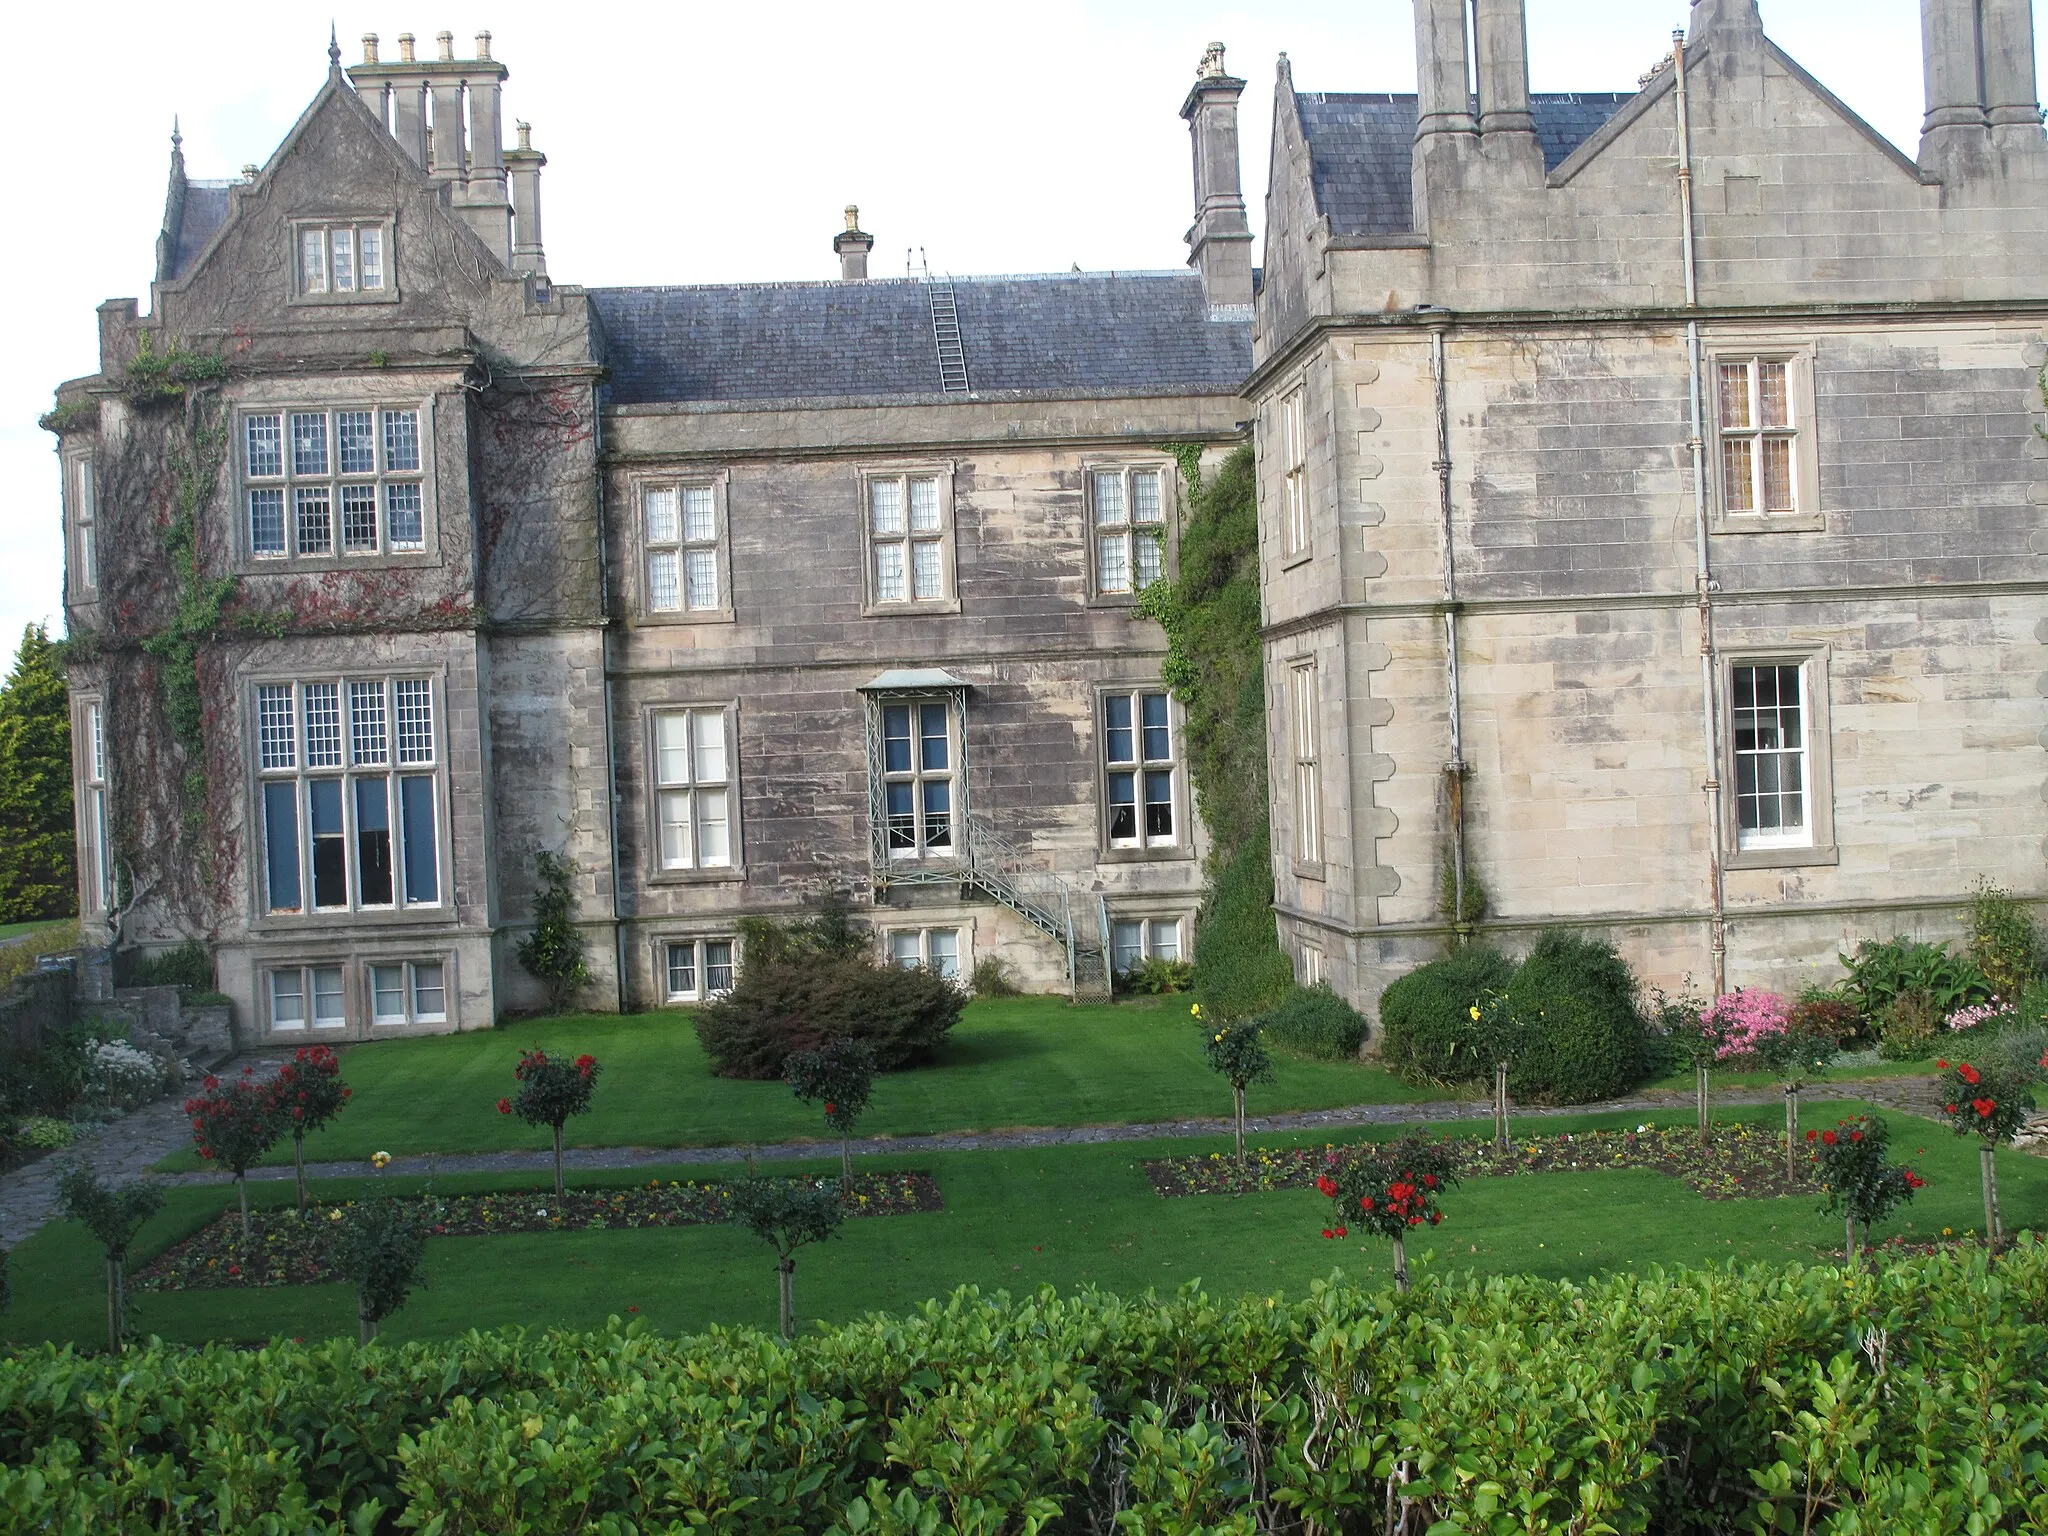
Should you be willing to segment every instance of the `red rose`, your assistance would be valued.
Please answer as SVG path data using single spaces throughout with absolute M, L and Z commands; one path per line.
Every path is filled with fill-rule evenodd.
M 1438 1186 L 1438 1180 L 1436 1176 L 1432 1174 L 1424 1175 L 1423 1183 L 1427 1188 L 1434 1189 Z
M 1336 1237 L 1341 1239 L 1348 1235 L 1348 1229 L 1341 1225 L 1334 1229 Z
M 1443 1217 L 1441 1212 L 1432 1212 L 1430 1216 L 1430 1225 L 1439 1225 Z
M 1365 1196 L 1360 1199 L 1360 1207 L 1364 1210 L 1369 1212 L 1374 1209 L 1374 1202 L 1371 1196 Z
M 1805 1132 L 1805 1139 L 1810 1143 L 1817 1139 L 1818 1133 L 1816 1130 L 1810 1129 Z
M 1408 1219 L 1407 1224 L 1412 1227 L 1422 1224 L 1423 1218 L 1419 1215 L 1411 1215 Z
M 1323 1228 L 1321 1236 L 1326 1239 L 1332 1239 L 1335 1235 L 1333 1230 L 1329 1228 Z
M 1939 1070 L 1946 1070 L 1950 1064 L 1946 1060 L 1937 1060 L 1937 1066 Z
M 836 1104 L 828 1101 L 825 1106 L 825 1112 L 828 1116 L 836 1113 Z
M 1959 1075 L 1965 1082 L 1974 1087 L 1980 1083 L 1981 1077 L 1980 1072 L 1968 1063 L 1960 1063 L 1956 1069 Z
M 1320 1175 L 1316 1180 L 1315 1187 L 1326 1197 L 1334 1197 L 1337 1193 L 1337 1184 L 1327 1175 Z
M 1825 1145 L 1831 1146 L 1837 1144 L 1838 1138 L 1834 1131 L 1827 1131 L 1823 1133 L 1822 1140 Z
M 1997 1107 L 1995 1099 L 1979 1098 L 1972 1101 L 1972 1106 L 1977 1112 L 1980 1118 L 1987 1119 L 1994 1113 Z
M 501 1098 L 497 1103 L 497 1111 L 501 1114 L 510 1114 L 512 1109 L 511 1103 L 509 1098 Z
M 1851 1132 L 1851 1142 L 1860 1141 L 1864 1138 L 1864 1133 L 1860 1130 Z

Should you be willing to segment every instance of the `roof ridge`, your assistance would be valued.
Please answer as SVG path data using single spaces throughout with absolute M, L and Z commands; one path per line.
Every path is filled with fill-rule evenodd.
M 882 287 L 924 287 L 930 281 L 945 281 L 955 285 L 1117 279 L 1167 279 L 1199 281 L 1199 274 L 1183 269 L 1109 269 L 1075 272 L 935 275 L 933 279 L 896 277 L 868 278 L 852 285 L 840 278 L 794 279 L 748 282 L 709 282 L 703 283 L 594 285 L 587 288 L 589 293 L 680 293 L 713 291 L 828 290 L 876 289 Z

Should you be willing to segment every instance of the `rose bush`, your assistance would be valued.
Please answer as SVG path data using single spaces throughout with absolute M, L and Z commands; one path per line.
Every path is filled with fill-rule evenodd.
M 1392 1242 L 1397 1289 L 1405 1291 L 1410 1286 L 1404 1240 L 1412 1230 L 1439 1225 L 1444 1217 L 1436 1202 L 1445 1190 L 1459 1182 L 1459 1154 L 1454 1145 L 1414 1132 L 1392 1142 L 1350 1148 L 1345 1156 L 1330 1155 L 1315 1187 L 1336 1206 L 1332 1222 L 1322 1230 L 1325 1238 L 1344 1238 L 1352 1225 Z
M 1898 1205 L 1909 1202 L 1926 1181 L 1913 1169 L 1888 1162 L 1889 1127 L 1881 1117 L 1857 1116 L 1841 1119 L 1833 1129 L 1806 1131 L 1806 1142 L 1812 1152 L 1826 1193 L 1823 1209 L 1845 1220 L 1845 1258 L 1853 1264 L 1858 1253 L 1858 1227 L 1866 1236 L 1871 1225 L 1886 1218 Z
M 536 1047 L 522 1052 L 514 1073 L 519 1085 L 513 1096 L 499 1098 L 496 1108 L 500 1114 L 513 1115 L 535 1127 L 549 1129 L 552 1139 L 555 1194 L 560 1197 L 564 1190 L 562 1170 L 563 1128 L 568 1120 L 589 1110 L 600 1065 L 594 1056 L 584 1053 L 569 1061 Z

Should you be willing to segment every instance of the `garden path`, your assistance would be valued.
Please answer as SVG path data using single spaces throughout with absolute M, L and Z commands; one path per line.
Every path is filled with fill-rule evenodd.
M 54 1217 L 56 1180 L 73 1156 L 92 1162 L 104 1177 L 140 1178 L 160 1159 L 186 1146 L 191 1131 L 177 1100 L 165 1100 L 115 1122 L 70 1149 L 0 1177 L 0 1246 L 13 1247 Z M 1166 1122 L 1043 1128 L 860 1139 L 852 1144 L 856 1155 L 889 1155 L 1223 1136 L 1231 1133 L 1228 1119 L 1202 1118 Z M 817 1140 L 743 1146 L 571 1148 L 563 1153 L 564 1170 L 609 1170 L 682 1165 L 814 1159 L 831 1155 L 833 1143 Z M 1415 1125 L 1474 1119 L 1487 1113 L 1483 1102 L 1446 1101 L 1362 1106 L 1247 1118 L 1250 1133 L 1296 1132 L 1373 1125 Z M 387 1175 L 420 1175 L 549 1171 L 552 1157 L 545 1149 L 526 1151 L 393 1158 Z M 1914 1114 L 1936 1114 L 1932 1085 L 1912 1080 L 1875 1080 L 1808 1087 L 1805 1101 L 1855 1099 Z M 1571 1108 L 1572 1114 L 1666 1112 L 1692 1104 L 1689 1091 L 1651 1091 Z M 1715 1105 L 1754 1105 L 1778 1101 L 1776 1089 L 1731 1089 L 1715 1093 Z M 307 1164 L 309 1178 L 361 1178 L 367 1169 L 361 1161 Z M 167 1185 L 226 1184 L 228 1174 L 205 1171 L 155 1176 Z M 290 1180 L 294 1170 L 288 1165 L 251 1169 L 250 1180 Z M 282 1063 L 255 1058 L 247 1063 L 266 1076 Z

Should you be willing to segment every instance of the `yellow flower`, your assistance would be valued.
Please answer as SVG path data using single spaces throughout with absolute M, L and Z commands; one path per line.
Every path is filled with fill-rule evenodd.
M 380 1150 L 372 1155 L 370 1161 L 373 1167 L 380 1170 L 387 1166 L 391 1161 L 391 1155 L 387 1152 Z
M 1481 1009 L 1476 1005 L 1470 1008 L 1470 1016 L 1475 1022 L 1481 1018 Z
M 1224 1035 L 1222 1033 L 1218 1033 L 1213 1037 L 1214 1041 L 1219 1043 L 1224 1039 Z
M 1190 1010 L 1192 1016 L 1201 1017 L 1201 1009 L 1199 1003 L 1193 1003 Z

